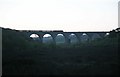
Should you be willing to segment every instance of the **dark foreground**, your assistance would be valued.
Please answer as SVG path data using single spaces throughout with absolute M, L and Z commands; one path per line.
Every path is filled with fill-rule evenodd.
M 33 75 L 37 76 L 42 75 L 80 75 L 86 76 L 99 75 L 105 75 L 109 76 L 110 75 L 115 75 L 113 76 L 119 75 L 118 69 L 119 64 L 118 56 L 118 38 L 110 38 L 104 39 L 104 41 L 97 42 L 87 43 L 83 45 L 65 46 L 46 45 L 40 44 L 39 43 L 27 40 L 25 40 L 25 38 L 20 37 L 20 35 L 19 33 L 10 31 L 8 30 L 3 30 L 3 56 L 3 65 L 2 63 L 3 76 L 6 75 Z M 19 35 L 19 37 L 16 37 L 12 35 L 14 34 Z

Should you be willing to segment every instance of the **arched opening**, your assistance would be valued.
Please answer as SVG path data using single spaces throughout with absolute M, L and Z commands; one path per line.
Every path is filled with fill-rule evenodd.
M 85 42 L 88 41 L 89 38 L 87 34 L 85 33 L 84 32 L 81 36 L 81 42 Z
M 35 34 L 31 34 L 30 37 L 31 39 L 39 41 L 40 40 L 39 35 Z
M 65 42 L 65 38 L 63 34 L 58 34 L 56 37 L 55 42 L 56 40 L 56 44 L 64 44 Z
M 76 35 L 72 33 L 72 34 L 69 35 L 70 43 L 72 44 L 76 44 L 78 41 L 78 39 Z
M 43 43 L 48 44 L 49 44 L 53 43 L 53 39 L 51 35 L 49 34 L 45 34 L 43 37 Z
M 100 39 L 101 38 L 99 34 L 95 33 L 94 35 L 93 33 L 92 40 Z
M 105 36 L 105 37 L 110 35 L 110 33 L 106 33 Z

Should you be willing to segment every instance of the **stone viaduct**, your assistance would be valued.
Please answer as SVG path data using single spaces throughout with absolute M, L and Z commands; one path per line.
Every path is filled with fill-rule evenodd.
M 27 30 L 29 31 L 25 30 L 20 31 L 23 32 L 25 35 L 26 36 L 29 38 L 30 38 L 30 35 L 35 34 L 37 34 L 39 37 L 41 44 L 43 41 L 43 36 L 46 34 L 50 34 L 53 39 L 53 43 L 56 44 L 56 43 L 55 39 L 58 34 L 63 34 L 63 35 L 65 38 L 65 43 L 67 44 L 71 43 L 70 42 L 69 36 L 72 34 L 73 34 L 77 37 L 78 41 L 79 44 L 81 41 L 81 37 L 84 33 L 85 34 L 88 36 L 88 40 L 90 41 L 98 38 L 104 38 L 106 34 L 106 33 L 110 33 L 106 31 L 107 32 L 103 31 L 105 32 L 63 32 L 62 30 L 58 30 L 54 31 L 56 30 L 52 31 L 46 31 L 32 30 Z

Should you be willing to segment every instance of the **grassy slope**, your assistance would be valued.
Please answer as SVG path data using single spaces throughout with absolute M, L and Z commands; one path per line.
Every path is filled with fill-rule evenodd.
M 19 74 L 26 75 L 42 75 L 40 74 L 47 75 L 71 75 L 100 75 L 98 74 L 107 75 L 114 75 L 118 74 L 118 44 L 117 38 L 107 38 L 103 40 L 95 41 L 91 43 L 77 45 L 71 46 L 61 46 L 47 45 L 39 44 L 41 43 L 31 41 L 26 39 L 20 32 L 6 29 L 3 29 L 3 75 L 21 75 Z

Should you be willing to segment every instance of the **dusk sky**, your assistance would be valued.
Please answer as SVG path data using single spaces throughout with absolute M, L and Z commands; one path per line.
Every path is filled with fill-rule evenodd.
M 120 0 L 0 0 L 0 27 L 15 29 L 20 30 L 55 30 L 72 31 L 109 31 L 118 27 L 118 1 Z

